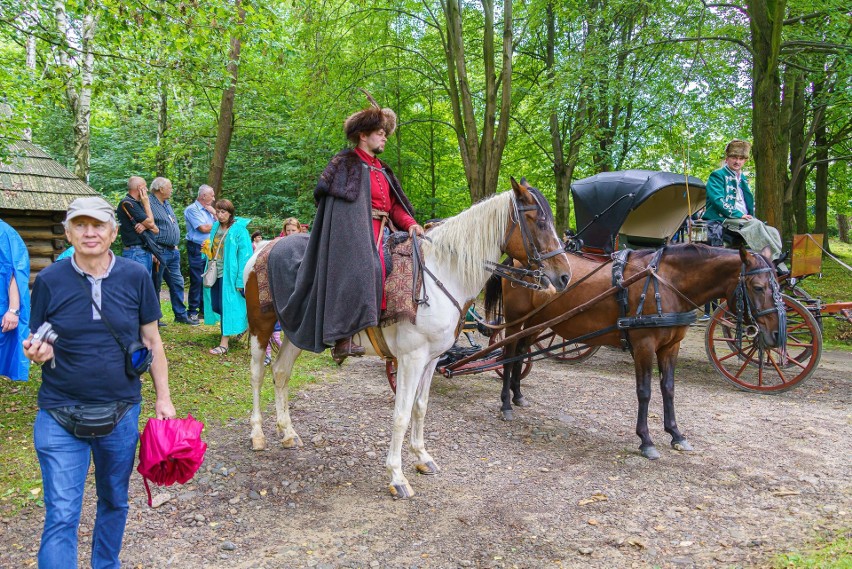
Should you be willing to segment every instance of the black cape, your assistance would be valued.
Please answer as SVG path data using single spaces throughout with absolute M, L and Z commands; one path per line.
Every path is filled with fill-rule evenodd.
M 269 281 L 276 312 L 283 331 L 292 343 L 303 350 L 321 352 L 339 339 L 346 338 L 365 328 L 378 325 L 382 293 L 381 265 L 373 238 L 370 181 L 367 166 L 353 150 L 345 150 L 334 157 L 321 176 L 314 194 L 317 201 L 317 212 L 310 235 L 295 235 L 281 240 L 274 246 L 269 258 Z M 383 162 L 396 198 L 412 213 L 413 208 L 390 169 Z

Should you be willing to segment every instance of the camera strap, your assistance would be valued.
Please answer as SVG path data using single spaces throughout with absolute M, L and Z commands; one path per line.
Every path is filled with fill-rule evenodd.
M 105 316 L 92 295 L 91 287 L 87 286 L 89 282 L 87 277 L 83 276 L 83 280 L 79 282 L 84 289 L 85 289 L 93 307 L 94 307 L 100 316 L 102 321 L 107 327 L 109 331 L 116 341 L 125 355 L 129 355 L 128 349 L 122 342 L 112 326 Z

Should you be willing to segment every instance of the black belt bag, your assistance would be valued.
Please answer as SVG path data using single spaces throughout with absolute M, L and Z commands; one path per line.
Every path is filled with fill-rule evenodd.
M 96 438 L 109 435 L 131 407 L 132 403 L 119 401 L 115 402 L 90 404 L 60 407 L 46 410 L 66 431 L 78 438 Z

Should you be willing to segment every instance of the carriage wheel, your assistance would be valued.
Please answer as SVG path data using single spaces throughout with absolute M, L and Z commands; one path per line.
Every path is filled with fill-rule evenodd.
M 523 379 L 531 372 L 533 361 L 527 357 L 523 362 L 520 378 Z M 489 339 L 489 346 L 494 344 L 502 340 L 504 336 L 504 330 L 497 330 Z M 491 354 L 491 358 L 498 360 L 502 359 L 503 350 L 502 348 Z M 500 378 L 503 379 L 503 367 L 502 365 L 495 368 L 495 371 Z
M 787 312 L 787 360 L 784 364 L 777 348 L 764 349 L 762 358 L 756 339 L 743 338 L 741 349 L 736 348 L 736 323 L 726 311 L 726 303 L 722 303 L 714 313 L 705 333 L 705 345 L 708 357 L 718 372 L 728 381 L 740 389 L 760 393 L 779 393 L 794 388 L 810 377 L 819 364 L 822 350 L 822 337 L 819 325 L 805 306 L 790 297 L 783 296 Z
M 548 357 L 557 361 L 572 363 L 578 363 L 587 360 L 599 350 L 600 346 L 590 346 L 586 344 L 579 343 L 562 347 L 551 351 Z M 562 343 L 564 339 L 551 330 L 541 335 L 534 344 L 535 350 L 549 350 L 553 345 Z
M 386 375 L 391 389 L 394 394 L 396 393 L 397 384 L 396 381 L 397 373 L 397 369 L 396 365 L 397 363 L 395 359 L 387 359 L 386 362 Z

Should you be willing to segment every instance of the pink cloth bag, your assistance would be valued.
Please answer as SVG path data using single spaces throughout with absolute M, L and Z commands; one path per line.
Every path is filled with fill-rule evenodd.
M 148 480 L 160 486 L 169 486 L 177 482 L 183 484 L 192 478 L 203 462 L 207 445 L 201 440 L 200 435 L 204 425 L 190 415 L 185 419 L 169 419 L 165 420 L 150 418 L 145 426 L 140 439 L 139 460 L 137 470 L 142 476 L 148 496 L 148 505 L 153 505 Z

